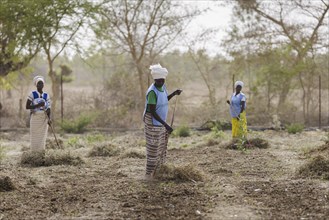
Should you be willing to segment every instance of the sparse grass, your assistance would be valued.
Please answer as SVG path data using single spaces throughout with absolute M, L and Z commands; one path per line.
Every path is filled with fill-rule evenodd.
M 23 153 L 21 159 L 21 165 L 24 166 L 36 167 L 43 166 L 65 165 L 75 165 L 73 166 L 79 165 L 84 163 L 84 161 L 78 156 L 74 156 L 68 151 L 57 151 L 54 150 L 50 151 L 46 152 L 48 153 L 40 152 L 31 152 L 31 151 Z
M 172 181 L 176 181 L 180 182 L 191 181 L 195 182 L 196 181 L 203 181 L 204 179 L 204 174 L 202 174 L 199 170 L 195 168 L 195 166 L 190 164 L 181 166 L 177 166 L 177 167 L 172 164 L 163 164 L 155 174 L 155 178 L 160 179 L 158 180 Z
M 211 127 L 211 132 L 206 135 L 205 136 L 204 140 L 205 138 L 206 144 L 204 145 L 209 146 L 211 146 L 219 144 L 221 140 L 226 139 L 226 135 L 225 134 L 222 130 L 218 130 L 218 128 L 217 127 L 213 127 L 212 129 Z
M 322 156 L 316 156 L 309 161 L 303 166 L 299 169 L 298 174 L 304 177 L 317 178 L 323 179 L 325 180 L 329 180 L 329 159 Z
M 66 141 L 65 146 L 75 148 L 81 148 L 85 147 L 84 143 L 83 142 L 79 137 L 75 136 L 73 137 L 71 137 Z
M 229 149 L 240 150 L 244 151 L 244 150 L 253 148 L 257 148 L 264 149 L 269 147 L 269 145 L 268 141 L 264 140 L 265 139 L 257 138 L 249 139 L 249 140 L 245 138 L 241 138 L 237 139 L 234 139 L 225 146 L 225 148 Z
M 304 128 L 304 125 L 297 123 L 292 123 L 294 124 L 289 124 L 291 125 L 287 126 L 287 132 L 290 134 L 294 134 L 302 132 Z
M 11 177 L 6 176 L 4 177 L 0 177 L 0 192 L 6 192 L 15 190 L 15 187 L 13 183 L 10 178 Z
M 63 123 L 60 124 L 62 130 L 63 130 L 68 133 L 81 133 L 85 131 L 85 127 L 90 124 L 93 119 L 93 117 L 84 115 L 81 115 L 81 116 L 73 120 L 64 120 Z
M 145 152 L 143 152 L 140 150 L 132 150 L 134 149 L 126 151 L 121 155 L 121 158 L 132 158 L 145 159 L 146 157 Z
M 189 137 L 191 134 L 190 128 L 186 126 L 181 126 L 177 128 L 173 131 L 173 135 L 176 137 Z
M 102 144 L 95 145 L 90 151 L 88 156 L 91 157 L 98 157 L 96 156 L 107 157 L 115 156 L 119 155 L 120 151 L 120 149 L 116 146 L 109 143 L 100 143 Z
M 230 130 L 232 127 L 231 123 L 223 120 L 224 121 L 216 120 L 211 120 L 206 122 L 200 127 L 203 129 L 207 130 L 211 130 L 215 128 L 215 129 L 220 130 Z
M 87 135 L 85 139 L 86 139 L 87 143 L 90 144 L 98 142 L 102 142 L 105 141 L 105 136 L 102 134 L 93 134 L 91 135 Z

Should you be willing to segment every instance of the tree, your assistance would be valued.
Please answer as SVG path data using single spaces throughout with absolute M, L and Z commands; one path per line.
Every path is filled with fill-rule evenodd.
M 199 14 L 199 11 L 186 8 L 176 2 L 168 0 L 163 0 L 145 1 L 141 0 L 133 1 L 126 0 L 118 1 L 104 0 L 100 18 L 96 27 L 95 32 L 100 39 L 108 42 L 113 50 L 128 53 L 132 58 L 137 72 L 140 89 L 140 94 L 143 101 L 146 87 L 147 76 L 145 71 L 158 55 L 162 53 L 176 38 L 180 34 L 183 32 L 184 28 L 193 17 Z
M 37 38 L 41 43 L 41 47 L 47 58 L 48 66 L 48 74 L 52 83 L 52 107 L 55 111 L 58 97 L 59 97 L 59 85 L 60 79 L 54 70 L 54 63 L 56 59 L 73 40 L 79 30 L 83 25 L 85 21 L 88 21 L 88 16 L 92 13 L 93 9 L 92 5 L 86 0 L 39 0 L 35 6 L 39 17 L 43 17 L 38 27 L 41 27 L 37 33 Z
M 41 19 L 34 10 L 35 10 L 35 2 L 30 0 L 1 0 L 0 9 L 0 76 L 6 76 L 11 72 L 19 70 L 27 66 L 32 58 L 39 52 L 40 47 L 40 43 L 36 37 L 36 32 L 38 29 L 38 23 Z
M 313 78 L 315 65 L 308 61 L 314 59 L 314 55 L 322 52 L 325 47 L 328 47 L 329 43 L 327 37 L 328 31 L 328 17 L 329 3 L 323 0 L 318 1 L 298 0 L 285 1 L 281 0 L 275 1 L 265 1 L 251 0 L 247 1 L 237 0 L 235 8 L 235 17 L 239 18 L 239 24 L 237 23 L 233 26 L 230 32 L 231 38 L 226 42 L 230 43 L 228 49 L 232 54 L 243 53 L 247 55 L 250 51 L 258 53 L 268 49 L 283 46 L 291 48 L 291 54 L 295 59 L 291 59 L 291 65 L 295 67 L 295 73 L 299 80 L 303 93 L 303 106 L 304 118 L 307 122 L 307 118 L 310 100 L 311 86 L 310 80 Z M 290 89 L 290 81 L 288 80 L 288 84 L 281 92 L 279 99 L 279 108 L 281 108 L 286 99 Z M 302 14 L 303 19 L 299 19 Z

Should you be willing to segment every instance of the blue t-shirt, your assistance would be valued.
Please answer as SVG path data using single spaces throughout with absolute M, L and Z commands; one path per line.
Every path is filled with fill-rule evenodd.
M 237 96 L 234 92 L 232 96 L 231 95 L 231 100 L 230 111 L 231 117 L 236 118 L 240 114 L 241 110 L 241 102 L 244 101 L 244 109 L 246 109 L 246 98 L 245 94 L 240 92 Z

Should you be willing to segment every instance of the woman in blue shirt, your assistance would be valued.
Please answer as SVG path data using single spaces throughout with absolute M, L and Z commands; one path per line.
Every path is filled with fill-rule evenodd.
M 230 114 L 232 118 L 232 137 L 235 138 L 246 138 L 247 134 L 247 127 L 246 110 L 245 112 L 246 106 L 246 98 L 245 94 L 240 91 L 242 90 L 244 83 L 241 81 L 236 81 L 235 84 L 235 91 L 232 95 L 231 97 L 231 101 L 227 100 L 227 102 L 230 106 Z

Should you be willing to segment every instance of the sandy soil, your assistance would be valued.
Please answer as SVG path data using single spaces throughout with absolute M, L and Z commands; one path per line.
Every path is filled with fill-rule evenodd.
M 148 182 L 143 180 L 145 159 L 123 157 L 124 152 L 131 149 L 142 150 L 145 142 L 142 131 L 133 132 L 104 134 L 105 140 L 119 147 L 122 153 L 113 157 L 86 157 L 89 151 L 97 142 L 86 141 L 87 134 L 63 136 L 64 144 L 75 138 L 79 138 L 80 147 L 70 147 L 71 154 L 82 156 L 85 163 L 78 166 L 57 166 L 30 168 L 20 166 L 21 148 L 26 149 L 29 137 L 27 133 L 0 133 L 0 144 L 6 148 L 6 156 L 0 165 L 0 176 L 9 176 L 16 187 L 14 191 L 0 192 L 0 219 L 326 219 L 329 215 L 329 188 L 328 181 L 313 179 L 303 179 L 296 174 L 299 167 L 309 160 L 303 153 L 322 144 L 325 133 L 320 131 L 306 132 L 294 135 L 290 135 L 283 131 L 252 132 L 249 137 L 259 137 L 269 141 L 270 145 L 269 149 L 232 150 L 223 148 L 230 138 L 228 132 L 214 142 L 209 140 L 209 133 L 194 131 L 190 137 L 184 138 L 172 137 L 169 143 L 168 162 L 176 165 L 191 164 L 204 173 L 205 178 L 203 182 L 154 181 Z

